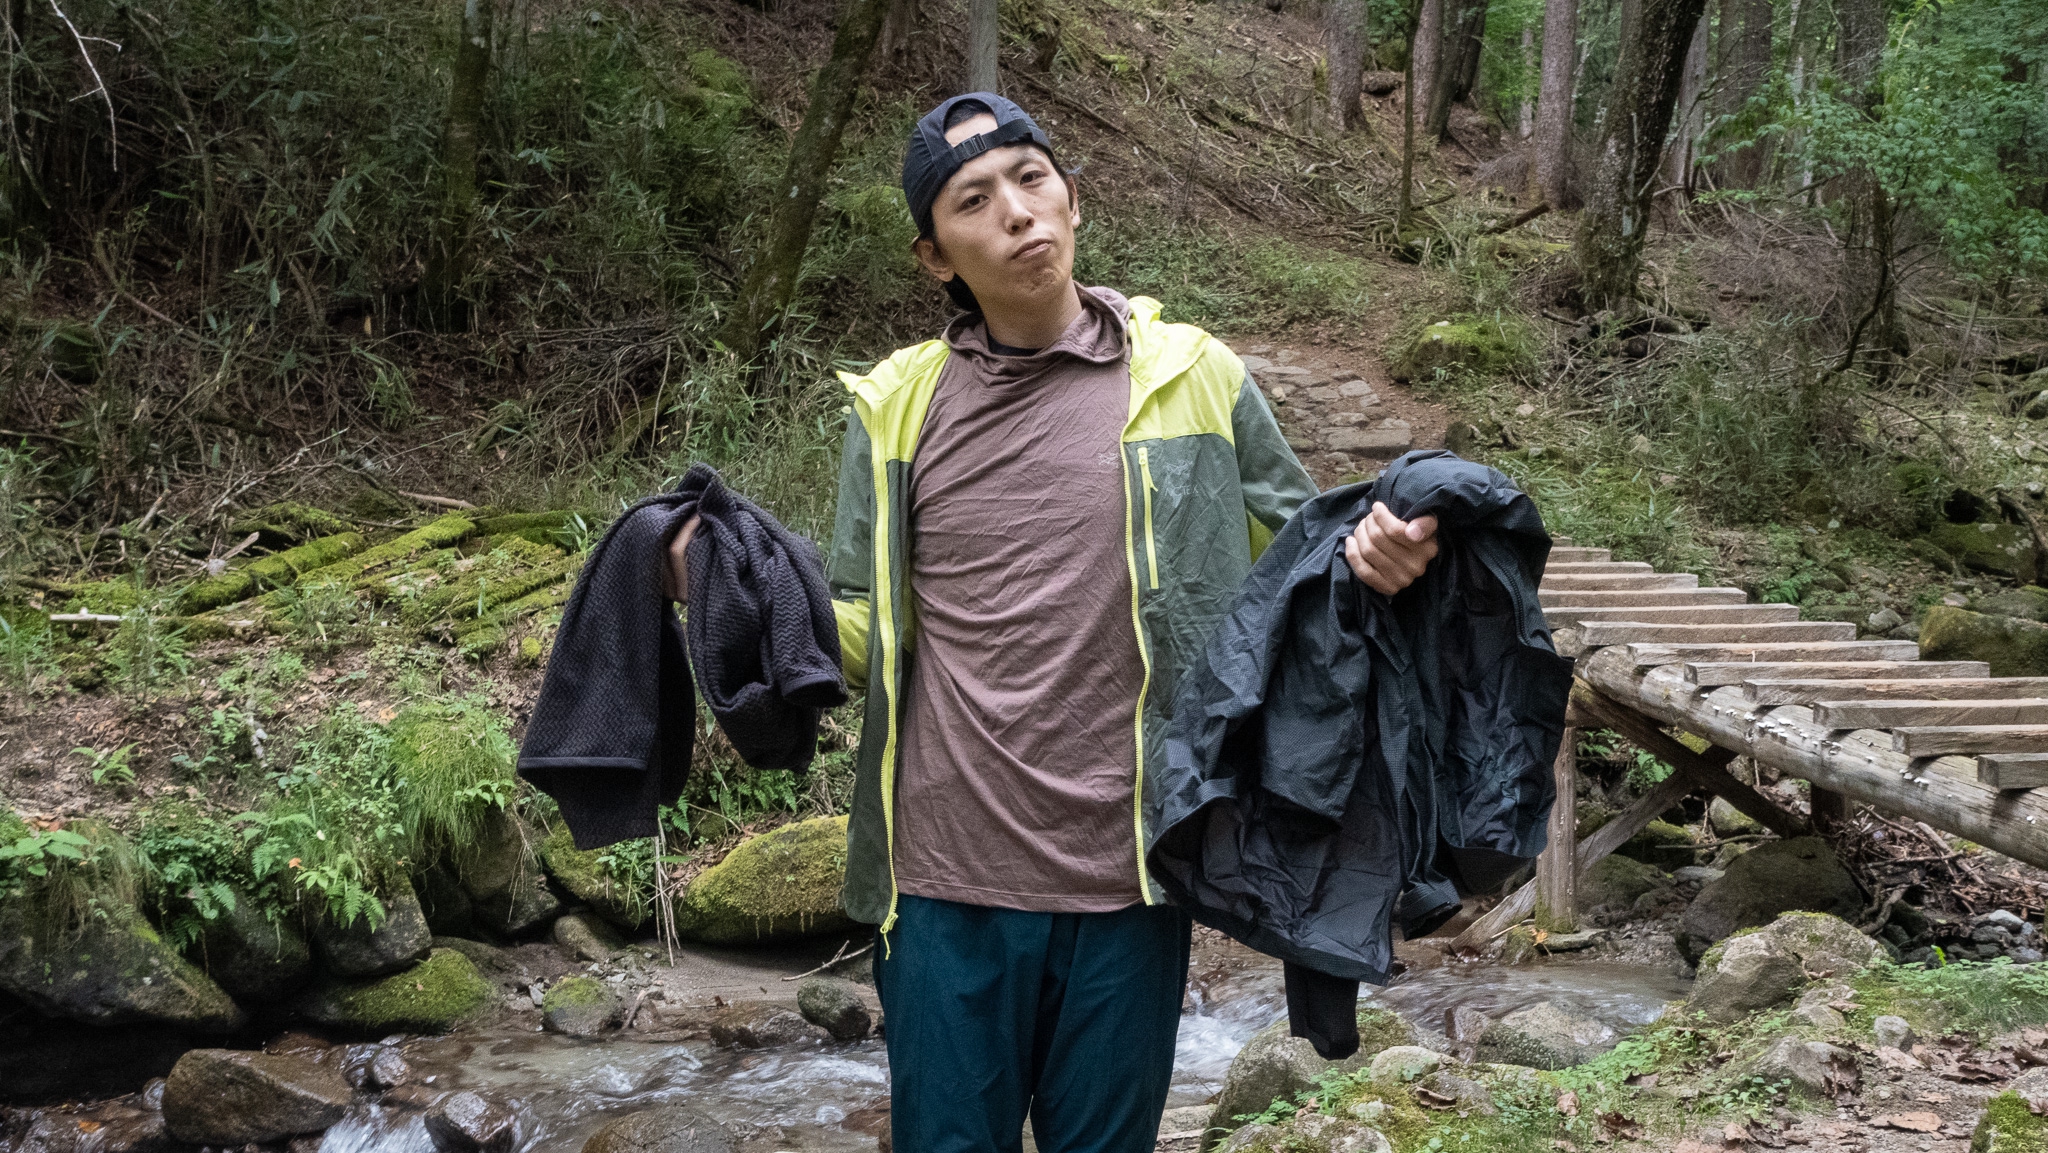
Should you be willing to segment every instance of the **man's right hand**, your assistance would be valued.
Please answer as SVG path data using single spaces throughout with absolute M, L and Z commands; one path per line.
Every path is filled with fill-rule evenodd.
M 672 539 L 667 549 L 667 564 L 664 570 L 663 591 L 668 598 L 677 602 L 687 604 L 687 571 L 685 557 L 686 549 L 698 527 L 700 518 L 693 516 L 687 520 Z

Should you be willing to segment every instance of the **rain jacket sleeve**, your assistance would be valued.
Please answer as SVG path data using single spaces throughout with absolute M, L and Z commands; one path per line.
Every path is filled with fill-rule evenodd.
M 1317 487 L 1288 444 L 1262 394 L 1247 373 L 1232 411 L 1232 430 L 1243 488 L 1253 558 L 1257 557 L 1302 504 L 1317 495 Z
M 849 689 L 865 690 L 868 678 L 871 613 L 870 599 L 873 574 L 873 528 L 876 506 L 869 436 L 857 413 L 849 413 L 841 458 L 833 538 L 826 568 L 839 632 L 843 674 Z

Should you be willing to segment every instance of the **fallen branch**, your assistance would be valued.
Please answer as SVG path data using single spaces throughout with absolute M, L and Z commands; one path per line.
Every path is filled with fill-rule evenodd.
M 121 615 L 85 612 L 49 614 L 47 619 L 53 623 L 119 624 L 123 619 Z
M 1542 202 L 1497 224 L 1481 230 L 1482 235 L 1500 234 L 1517 228 L 1549 212 L 1552 207 L 1546 202 Z
M 871 951 L 873 947 L 873 942 L 850 954 L 845 954 L 846 947 L 852 943 L 850 938 L 841 945 L 833 958 L 811 970 L 792 976 L 781 978 L 785 982 L 797 981 L 824 971 L 844 962 L 853 960 Z
M 421 502 L 430 506 L 458 510 L 474 510 L 477 506 L 470 502 L 454 498 L 409 492 L 399 490 L 398 495 Z

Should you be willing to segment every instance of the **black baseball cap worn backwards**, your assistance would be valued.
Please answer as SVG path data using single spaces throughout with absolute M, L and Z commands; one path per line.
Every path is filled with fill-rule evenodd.
M 913 129 L 903 162 L 902 188 L 921 240 L 934 236 L 933 205 L 946 183 L 969 161 L 993 149 L 1026 142 L 1039 148 L 1058 167 L 1046 133 L 1030 115 L 1013 102 L 990 92 L 972 92 L 947 99 L 921 117 Z M 997 128 L 950 145 L 945 139 L 949 119 L 955 122 L 985 111 L 996 120 Z M 971 291 L 957 276 L 944 284 L 954 302 L 969 311 L 980 311 Z

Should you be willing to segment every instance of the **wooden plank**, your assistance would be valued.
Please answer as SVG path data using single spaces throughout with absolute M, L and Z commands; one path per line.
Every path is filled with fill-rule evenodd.
M 1698 576 L 1688 573 L 1668 573 L 1643 572 L 1635 573 L 1591 574 L 1569 573 L 1553 575 L 1545 573 L 1539 588 L 1557 591 L 1606 591 L 1672 589 L 1686 589 L 1698 587 Z
M 1814 706 L 1815 721 L 1832 729 L 2031 725 L 2048 723 L 2048 698 L 2001 700 L 1841 700 L 1817 702 Z
M 1583 642 L 1588 648 L 1631 643 L 1665 643 L 1682 644 L 1852 641 L 1857 637 L 1855 625 L 1843 622 L 1815 621 L 1698 624 L 1688 623 L 1650 623 L 1627 621 L 1593 621 L 1582 624 Z
M 1540 927 L 1552 932 L 1574 932 L 1576 925 L 1576 748 L 1580 730 L 1566 727 L 1553 766 L 1556 800 L 1548 817 L 1548 843 L 1538 858 L 1535 881 L 1537 885 L 1537 914 Z
M 1648 623 L 1679 624 L 1775 623 L 1799 620 L 1798 606 L 1777 604 L 1711 604 L 1707 605 L 1575 607 L 1548 607 L 1543 611 L 1552 627 L 1596 621 L 1624 621 Z
M 1566 590 L 1539 588 L 1539 602 L 1544 608 L 1561 607 L 1685 606 L 1747 603 L 1747 594 L 1739 588 L 1714 587 L 1707 588 L 1629 590 Z
M 1696 784 L 1727 800 L 1732 806 L 1778 835 L 1788 838 L 1805 835 L 1809 830 L 1796 814 L 1786 811 L 1747 784 L 1735 778 L 1722 767 L 1727 759 L 1710 759 L 1707 754 L 1698 753 L 1665 733 L 1657 723 L 1581 681 L 1575 681 L 1570 699 L 1573 706 L 1689 776 Z
M 1791 705 L 1764 710 L 1751 706 L 1733 684 L 1706 691 L 1684 679 L 1680 667 L 1667 666 L 1645 671 L 1632 667 L 1623 648 L 1598 650 L 1578 665 L 1579 675 L 1606 694 L 1663 723 L 1681 726 L 1723 746 L 1754 757 L 1762 764 L 1894 814 L 1918 820 L 2037 867 L 2048 868 L 2048 794 L 2037 792 L 2002 793 L 1977 781 L 1975 760 L 1944 758 L 1929 762 L 1893 752 L 1888 734 L 1864 730 L 1842 735 L 1813 723 L 1806 707 Z
M 1755 705 L 1812 704 L 1821 701 L 1871 700 L 1892 699 L 1917 701 L 1938 700 L 1991 700 L 2048 697 L 2048 678 L 1990 678 L 1986 676 L 1960 676 L 1941 679 L 1914 677 L 1858 680 L 1805 678 L 1748 680 L 1744 682 L 1744 695 Z M 1909 664 L 1908 669 L 1918 672 L 1921 666 Z
M 1976 759 L 1978 782 L 2000 790 L 2030 789 L 2048 786 L 2048 753 L 1979 755 Z
M 1619 646 L 1638 667 L 1695 663 L 1726 663 L 1748 661 L 1763 665 L 1813 662 L 1912 661 L 1918 654 L 1918 643 L 1909 641 L 1870 640 L 1865 641 L 1799 642 L 1739 642 L 1723 644 L 1685 644 L 1641 643 Z
M 2018 724 L 1923 727 L 1903 727 L 1892 730 L 1892 750 L 1913 757 L 2048 752 L 2048 724 Z
M 1750 661 L 1686 663 L 1682 671 L 1683 679 L 1703 687 L 1736 686 L 1752 680 L 1876 680 L 1905 677 L 1944 678 L 1985 678 L 1990 673 L 1985 662 L 1933 662 L 1892 660 L 1864 661 L 1764 662 Z
M 1611 559 L 1611 550 L 1604 548 L 1584 547 L 1558 544 L 1553 546 L 1548 558 L 1551 563 L 1580 563 L 1606 561 Z
M 1576 862 L 1581 880 L 1594 865 L 1616 851 L 1649 823 L 1699 788 L 1688 772 L 1676 772 L 1604 824 L 1576 846 Z M 1465 929 L 1453 943 L 1453 951 L 1465 952 L 1480 949 L 1511 927 L 1530 916 L 1536 905 L 1537 882 L 1530 880 Z M 1717 765 L 1725 765 L 1735 755 L 1717 747 L 1703 756 Z
M 1546 576 L 1572 574 L 1582 575 L 1593 574 L 1649 573 L 1656 571 L 1647 562 L 1619 561 L 1588 561 L 1584 562 L 1560 561 L 1553 556 L 1547 563 L 1545 571 Z

